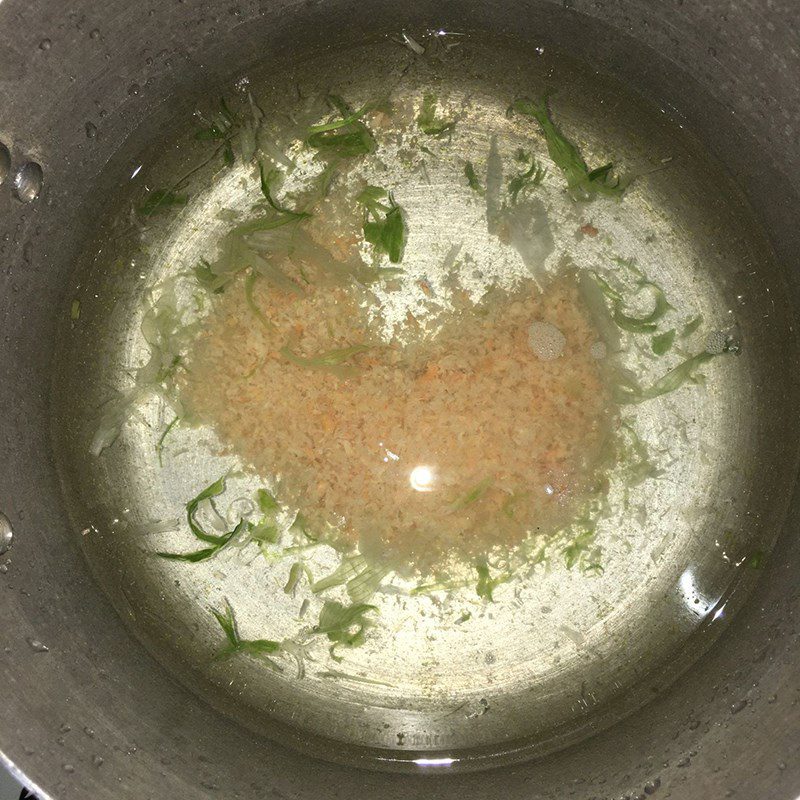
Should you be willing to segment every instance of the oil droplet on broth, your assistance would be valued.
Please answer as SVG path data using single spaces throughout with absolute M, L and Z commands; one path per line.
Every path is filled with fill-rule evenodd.
M 181 387 L 182 400 L 191 417 L 214 427 L 225 445 L 265 476 L 280 474 L 279 498 L 297 508 L 313 531 L 334 530 L 337 538 L 395 569 L 429 571 L 452 559 L 469 560 L 497 547 L 513 548 L 532 532 L 551 532 L 573 520 L 598 482 L 604 442 L 615 415 L 608 379 L 597 357 L 598 334 L 581 299 L 574 274 L 558 276 L 542 290 L 526 279 L 511 291 L 492 290 L 478 303 L 454 289 L 448 308 L 405 326 L 388 340 L 380 334 L 380 312 L 368 290 L 310 285 L 303 294 L 276 291 L 263 281 L 256 283 L 252 299 L 271 325 L 256 326 L 236 287 L 217 297 L 197 339 Z

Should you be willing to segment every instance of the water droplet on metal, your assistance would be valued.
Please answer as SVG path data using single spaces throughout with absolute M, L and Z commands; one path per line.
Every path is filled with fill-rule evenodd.
M 39 46 L 40 50 L 46 51 L 50 49 L 52 45 L 51 39 L 45 38 L 40 41 Z
M 646 795 L 651 795 L 655 793 L 661 785 L 660 778 L 656 778 L 651 781 L 647 782 L 644 787 L 644 791 Z
M 0 185 L 4 183 L 10 173 L 11 165 L 11 159 L 9 149 L 2 143 L 0 143 Z
M 142 88 L 136 83 L 132 83 L 128 88 L 128 95 L 135 96 L 139 94 Z
M 14 188 L 17 198 L 21 201 L 27 203 L 34 201 L 39 195 L 41 191 L 43 183 L 43 172 L 41 166 L 35 162 L 28 162 L 19 168 L 14 178 Z
M 91 122 L 86 121 L 85 126 L 85 130 L 87 138 L 92 139 L 96 138 L 97 134 L 97 127 Z
M 86 735 L 91 738 L 94 738 L 95 735 L 95 731 L 91 728 L 87 726 L 83 729 Z
M 11 524 L 8 518 L 0 511 L 0 555 L 5 553 L 12 547 L 14 537 Z
M 784 770 L 786 769 L 786 765 L 785 762 L 779 762 L 778 765 L 778 769 L 780 770 Z
M 94 40 L 99 39 L 100 37 L 100 33 L 99 29 L 95 28 L 95 29 L 91 30 L 89 34 L 90 38 Z
M 75 769 L 73 765 L 72 764 L 66 763 L 62 767 L 65 772 L 70 773 L 68 774 L 74 773 Z
M 62 733 L 66 733 L 71 731 L 71 727 L 68 723 L 64 723 L 60 726 L 60 730 Z
M 736 714 L 738 713 L 747 707 L 748 703 L 747 699 L 742 699 L 731 705 L 731 714 Z
M 1 565 L 0 566 L 0 574 L 6 574 L 8 571 L 8 566 L 7 564 L 3 564 Z
M 29 637 L 27 641 L 31 648 L 36 652 L 49 652 L 49 648 L 45 644 L 39 640 L 35 638 Z
M 102 756 L 98 755 L 94 755 L 92 760 L 94 765 L 97 767 L 101 766 L 104 762 L 104 760 Z

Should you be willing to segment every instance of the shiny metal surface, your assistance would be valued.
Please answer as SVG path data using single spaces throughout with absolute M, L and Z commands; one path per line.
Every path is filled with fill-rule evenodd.
M 786 509 L 795 477 L 798 430 L 790 412 L 796 400 L 792 230 L 781 218 L 796 202 L 780 175 L 797 167 L 797 157 L 776 132 L 759 132 L 757 115 L 741 128 L 723 125 L 726 102 L 746 116 L 749 78 L 740 67 L 720 106 L 707 94 L 715 57 L 691 58 L 693 33 L 671 57 L 699 77 L 695 83 L 676 70 L 652 70 L 659 57 L 572 10 L 537 4 L 521 15 L 515 6 L 514 31 L 524 44 L 474 51 L 448 81 L 480 97 L 477 131 L 504 110 L 499 100 L 524 77 L 541 78 L 547 61 L 526 64 L 528 42 L 578 53 L 648 96 L 640 108 L 622 91 L 608 114 L 595 102 L 601 80 L 577 79 L 562 93 L 564 113 L 589 141 L 627 142 L 624 161 L 648 163 L 657 149 L 681 152 L 675 169 L 647 175 L 631 198 L 630 218 L 605 222 L 622 246 L 637 250 L 652 231 L 651 266 L 668 290 L 712 316 L 731 309 L 745 346 L 742 357 L 709 372 L 711 387 L 691 408 L 690 446 L 680 451 L 681 482 L 660 484 L 647 500 L 665 513 L 661 523 L 633 538 L 649 545 L 592 591 L 551 576 L 533 587 L 523 610 L 553 594 L 555 613 L 507 620 L 504 646 L 486 643 L 495 625 L 479 630 L 459 653 L 465 668 L 452 669 L 452 640 L 425 671 L 413 659 L 381 668 L 404 682 L 389 694 L 328 684 L 278 685 L 245 664 L 222 676 L 204 666 L 215 641 L 201 607 L 214 592 L 238 590 L 256 631 L 263 605 L 245 597 L 271 576 L 226 565 L 227 577 L 194 572 L 189 581 L 146 560 L 129 529 L 112 523 L 119 508 L 168 509 L 186 500 L 187 487 L 156 475 L 150 439 L 132 431 L 102 466 L 82 463 L 88 420 L 79 410 L 98 396 L 94 386 L 136 324 L 121 305 L 109 337 L 109 300 L 134 301 L 143 274 L 162 267 L 171 248 L 202 252 L 209 234 L 181 224 L 158 233 L 149 260 L 133 269 L 92 261 L 105 198 L 115 198 L 147 148 L 163 149 L 165 119 L 178 128 L 194 107 L 195 63 L 155 71 L 152 84 L 133 70 L 104 90 L 114 112 L 90 142 L 72 107 L 47 109 L 72 134 L 51 140 L 36 132 L 44 118 L 21 107 L 14 136 L 0 137 L 36 155 L 48 176 L 43 194 L 28 210 L 3 197 L 17 228 L 2 303 L 8 330 L 3 359 L 9 414 L 0 508 L 12 521 L 15 539 L 4 581 L 6 614 L 19 624 L 4 628 L 4 679 L 11 688 L 0 731 L 0 749 L 55 797 L 148 797 L 168 789 L 181 797 L 215 796 L 217 786 L 243 798 L 269 790 L 296 798 L 330 793 L 396 796 L 434 791 L 440 796 L 610 797 L 656 791 L 689 798 L 720 795 L 729 788 L 789 798 L 798 791 L 795 639 L 791 613 L 797 600 L 792 515 Z M 214 43 L 203 52 L 211 83 L 249 71 L 246 43 L 268 31 L 279 54 L 289 41 L 300 69 L 332 76 L 341 62 L 334 47 L 323 56 L 300 20 L 332 14 L 332 3 L 279 16 L 292 32 L 257 21 L 254 8 L 214 20 L 199 7 L 161 13 L 181 42 L 194 41 L 183 25 L 214 27 Z M 785 531 L 764 571 L 733 574 L 711 545 L 711 528 L 733 529 L 739 543 L 768 545 L 779 530 Z M 423 759 L 412 768 L 437 774 L 388 777 L 311 761 L 270 743 L 270 734 L 321 756 L 371 766 L 376 745 L 392 758 Z M 56 446 L 68 450 L 65 475 L 73 524 L 68 523 L 49 453 L 46 390 L 55 322 L 60 316 L 55 388 Z M 451 746 L 476 767 L 486 753 L 523 747 L 548 755 L 524 765 L 461 779 L 445 763 Z M 168 667 L 205 699 L 183 692 L 126 632 L 90 579 L 73 539 L 85 524 L 101 534 L 80 537 L 81 546 L 121 615 Z M 707 624 L 677 626 L 682 576 L 690 565 L 707 587 Z M 439 692 L 444 682 L 460 702 L 488 701 L 489 713 L 442 722 L 441 714 L 459 705 Z M 350 58 L 345 68 L 355 84 L 374 85 L 380 62 Z M 471 28 L 504 29 L 512 17 L 480 7 L 470 9 Z M 70 299 L 89 285 L 98 302 L 83 305 L 81 328 L 66 325 Z M 608 19 L 658 47 L 658 16 L 646 33 L 611 9 Z M 671 122 L 653 122 L 647 102 L 668 109 L 700 142 L 679 133 Z M 736 179 L 752 208 L 746 207 L 708 157 L 710 151 Z M 706 649 L 731 616 L 730 626 L 702 660 L 668 689 L 676 674 Z M 437 11 L 443 28 L 463 22 L 463 11 L 450 7 Z M 236 35 L 239 72 L 214 55 L 231 52 L 227 35 Z M 560 668 L 551 663 L 556 630 L 569 654 Z M 335 735 L 336 746 L 290 728 L 305 713 L 299 727 Z M 597 736 L 591 736 L 653 697 L 643 710 Z M 209 708 L 204 700 L 260 732 L 257 736 Z M 386 12 L 386 34 L 411 23 Z M 598 597 L 615 607 L 603 623 L 597 621 Z M 69 28 L 90 36 L 89 22 L 76 17 Z M 56 160 L 56 152 L 75 150 L 74 166 Z M 356 42 L 372 33 L 355 24 L 350 35 Z M 755 593 L 739 614 L 733 615 L 755 582 Z M 103 229 L 105 254 L 118 246 Z M 579 644 L 564 635 L 564 626 L 584 637 Z M 186 100 L 158 108 L 166 94 Z M 143 35 L 156 36 L 155 23 L 145 23 Z M 419 29 L 432 22 L 420 7 Z M 100 95 L 101 82 L 82 86 Z M 533 697 L 521 687 L 536 682 Z M 265 725 L 265 709 L 278 719 Z

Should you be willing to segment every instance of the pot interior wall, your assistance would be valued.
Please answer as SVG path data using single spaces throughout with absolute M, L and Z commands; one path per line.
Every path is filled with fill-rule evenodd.
M 15 625 L 4 628 L 9 695 L 0 747 L 7 756 L 53 796 L 145 797 L 169 790 L 179 796 L 213 796 L 219 787 L 244 797 L 268 788 L 294 798 L 330 790 L 397 796 L 436 786 L 441 796 L 495 792 L 522 797 L 611 796 L 664 788 L 688 798 L 720 794 L 743 783 L 778 797 L 790 795 L 795 749 L 797 667 L 792 668 L 792 615 L 796 600 L 791 507 L 799 432 L 791 413 L 796 401 L 796 348 L 791 311 L 796 298 L 796 232 L 786 221 L 797 207 L 790 180 L 797 168 L 788 116 L 784 131 L 769 123 L 777 97 L 797 113 L 797 96 L 776 60 L 759 72 L 726 58 L 725 35 L 737 23 L 734 13 L 641 12 L 634 6 L 564 8 L 532 3 L 505 7 L 419 4 L 411 17 L 377 4 L 368 26 L 360 9 L 337 3 L 228 8 L 186 3 L 163 9 L 130 9 L 100 21 L 90 9 L 53 22 L 44 8 L 5 3 L 0 15 L 24 34 L 4 55 L 11 111 L 0 130 L 15 165 L 32 158 L 44 167 L 44 191 L 32 205 L 22 205 L 1 187 L 7 230 L 2 308 L 6 330 L 3 353 L 6 448 L 0 509 L 10 518 L 16 538 L 3 579 Z M 98 248 L 98 226 L 144 153 L 159 153 L 196 107 L 268 58 L 279 76 L 293 63 L 328 63 L 357 44 L 384 40 L 404 29 L 421 34 L 428 26 L 476 34 L 520 52 L 536 47 L 568 53 L 628 87 L 688 129 L 697 157 L 671 202 L 691 204 L 708 248 L 695 273 L 734 309 L 745 348 L 741 380 L 725 387 L 730 397 L 725 459 L 742 461 L 709 491 L 718 515 L 768 546 L 781 528 L 784 534 L 764 569 L 730 585 L 727 614 L 741 606 L 755 581 L 755 593 L 704 659 L 670 687 L 675 670 L 692 660 L 678 655 L 639 684 L 636 705 L 648 694 L 658 695 L 643 711 L 594 738 L 584 736 L 619 717 L 619 708 L 585 720 L 576 745 L 517 768 L 468 778 L 440 773 L 389 778 L 312 761 L 247 731 L 178 686 L 127 631 L 88 573 L 54 472 L 49 433 L 51 371 L 73 363 L 52 358 L 54 341 L 78 285 L 95 280 L 101 292 L 136 286 L 136 275 L 110 276 L 89 261 Z M 68 481 L 84 484 L 70 510 L 76 523 L 104 494 L 91 492 L 97 474 L 73 457 Z M 128 607 L 120 600 L 121 572 L 106 568 L 100 578 L 123 614 L 141 612 L 143 598 Z M 229 697 L 202 689 L 215 705 L 264 732 L 259 713 L 232 710 Z M 126 620 L 174 670 L 176 659 L 159 641 L 135 618 Z M 717 626 L 707 626 L 686 646 L 698 653 L 717 637 Z M 723 172 L 733 176 L 743 195 L 722 180 L 722 196 L 701 179 Z M 316 738 L 295 741 L 313 753 L 336 757 Z M 87 375 L 72 369 L 73 384 L 55 384 L 77 396 Z M 369 765 L 369 755 L 357 749 L 342 760 Z M 55 396 L 51 408 L 70 407 L 74 398 Z M 184 684 L 204 680 L 182 667 Z M 474 78 L 490 85 L 494 73 L 478 71 Z M 767 753 L 764 731 L 778 731 Z M 152 586 L 142 582 L 143 597 L 153 597 Z M 769 93 L 761 85 L 775 71 Z

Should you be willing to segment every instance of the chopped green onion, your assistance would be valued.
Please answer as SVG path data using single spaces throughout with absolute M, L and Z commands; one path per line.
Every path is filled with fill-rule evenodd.
M 70 316 L 72 320 L 78 320 L 80 316 L 81 306 L 80 300 L 76 299 L 72 301 L 70 312 Z

